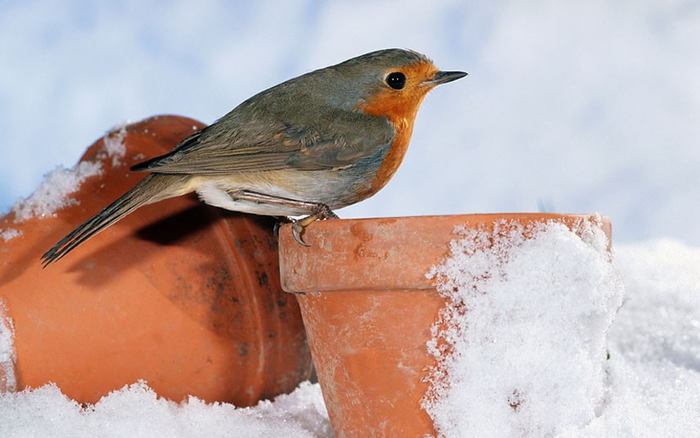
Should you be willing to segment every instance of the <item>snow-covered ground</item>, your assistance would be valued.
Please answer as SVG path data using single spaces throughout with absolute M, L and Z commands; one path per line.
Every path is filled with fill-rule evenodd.
M 159 437 L 212 437 L 333 437 L 319 386 L 308 383 L 303 384 L 292 394 L 279 396 L 274 402 L 264 401 L 255 407 L 242 409 L 226 404 L 206 404 L 194 398 L 180 404 L 157 398 L 156 394 L 143 383 L 137 383 L 106 396 L 93 406 L 86 408 L 67 398 L 54 386 L 45 386 L 34 391 L 15 394 L 0 394 L 0 437 L 79 437 L 83 438 L 104 437 Z

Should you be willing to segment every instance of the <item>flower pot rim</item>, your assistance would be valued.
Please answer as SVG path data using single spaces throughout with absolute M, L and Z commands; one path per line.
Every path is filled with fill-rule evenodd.
M 424 215 L 390 216 L 376 217 L 348 218 L 342 218 L 317 221 L 312 223 L 306 230 L 309 233 L 320 230 L 356 223 L 360 224 L 376 222 L 382 224 L 397 222 L 408 223 L 415 221 L 434 220 L 432 219 L 447 220 L 451 219 L 456 221 L 455 225 L 459 225 L 458 220 L 473 222 L 482 219 L 489 222 L 494 222 L 494 219 L 500 218 L 504 220 L 541 220 L 566 218 L 577 219 L 592 219 L 597 217 L 602 221 L 609 221 L 609 217 L 601 213 L 579 213 L 557 212 L 492 212 L 488 213 L 475 213 Z M 288 229 L 291 233 L 291 224 L 283 224 L 280 229 Z
M 590 221 L 598 224 L 609 231 L 610 223 L 608 217 L 597 214 L 542 213 L 482 213 L 477 214 L 418 216 L 325 220 L 313 223 L 305 230 L 304 239 L 310 246 L 301 245 L 293 239 L 290 223 L 280 228 L 279 238 L 281 279 L 284 291 L 295 293 L 310 293 L 324 291 L 417 290 L 434 289 L 434 282 L 426 275 L 436 262 L 435 258 L 429 258 L 427 254 L 434 253 L 436 247 L 441 248 L 444 257 L 448 255 L 451 242 L 460 236 L 458 227 L 463 225 L 469 228 L 490 228 L 502 221 L 526 224 L 554 221 L 566 224 L 571 227 L 580 221 Z
M 532 217 L 536 216 L 545 217 L 560 217 L 564 216 L 583 217 L 590 217 L 599 213 L 582 213 L 560 212 L 533 212 L 529 211 L 519 212 L 509 211 L 511 212 L 487 212 L 465 213 L 437 214 L 424 214 L 397 216 L 388 216 L 353 218 L 344 218 L 320 221 L 314 222 L 314 224 L 329 223 L 336 221 L 367 221 L 389 219 L 395 219 L 399 220 L 410 219 L 416 219 L 446 217 L 494 217 L 498 216 L 513 217 Z M 601 213 L 600 216 L 606 216 Z

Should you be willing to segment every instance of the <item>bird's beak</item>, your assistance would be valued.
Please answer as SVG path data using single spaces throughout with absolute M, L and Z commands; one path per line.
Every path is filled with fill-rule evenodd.
M 467 72 L 457 71 L 438 71 L 432 78 L 424 82 L 427 84 L 433 86 L 439 85 L 454 81 L 463 77 L 467 76 Z

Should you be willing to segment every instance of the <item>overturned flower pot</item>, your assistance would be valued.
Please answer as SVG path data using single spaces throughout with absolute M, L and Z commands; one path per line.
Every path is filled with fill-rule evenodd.
M 159 395 L 178 401 L 191 394 L 207 401 L 227 401 L 243 407 L 291 390 L 310 375 L 311 363 L 298 304 L 279 287 L 278 254 L 272 219 L 231 213 L 203 205 L 193 197 L 175 198 L 142 208 L 89 241 L 57 263 L 42 270 L 40 256 L 69 231 L 136 184 L 146 173 L 129 172 L 130 165 L 170 151 L 178 142 L 204 126 L 200 123 L 183 117 L 158 116 L 116 130 L 94 144 L 74 169 L 53 172 L 31 198 L 17 204 L 12 212 L 0 221 L 0 390 L 19 390 L 54 382 L 68 396 L 80 402 L 93 403 L 111 391 L 144 379 Z
M 311 246 L 305 247 L 295 242 L 288 224 L 280 229 L 280 264 L 282 285 L 286 291 L 295 293 L 300 305 L 314 361 L 332 424 L 338 437 L 447 435 L 464 436 L 449 433 L 461 414 L 440 406 L 440 401 L 450 389 L 449 368 L 459 338 L 470 328 L 448 328 L 457 315 L 470 312 L 471 303 L 453 296 L 460 288 L 478 291 L 480 282 L 487 281 L 497 267 L 488 265 L 481 273 L 484 257 L 474 256 L 481 250 L 497 244 L 507 250 L 493 258 L 498 264 L 509 258 L 509 248 L 498 241 L 512 239 L 526 241 L 546 224 L 556 224 L 572 237 L 563 240 L 587 240 L 594 231 L 605 243 L 596 247 L 603 264 L 609 265 L 610 222 L 598 216 L 546 214 L 494 214 L 322 221 L 309 227 L 303 237 Z M 472 248 L 465 256 L 466 264 L 452 271 L 480 272 L 463 285 L 449 284 L 434 269 L 454 253 L 460 239 L 468 239 Z M 501 411 L 515 417 L 537 401 L 535 393 L 516 381 L 504 393 Z M 547 274 L 557 271 L 558 249 L 550 250 L 551 266 L 530 268 L 545 280 L 545 286 L 528 280 L 532 287 L 555 289 L 558 280 L 548 283 Z M 597 344 L 590 348 L 596 364 L 604 362 L 605 351 Z M 605 323 L 590 325 L 604 339 Z M 514 322 L 512 327 L 505 326 L 505 332 L 524 332 Z M 504 358 L 496 353 L 490 360 L 497 362 Z M 533 291 L 522 290 L 522 300 Z M 505 276 L 502 281 L 519 281 Z M 584 271 L 588 268 L 582 262 L 580 269 Z M 540 291 L 546 298 L 549 291 Z

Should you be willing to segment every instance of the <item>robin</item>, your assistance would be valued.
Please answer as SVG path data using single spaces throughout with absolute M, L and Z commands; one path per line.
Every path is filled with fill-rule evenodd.
M 273 216 L 307 216 L 292 222 L 294 238 L 301 244 L 306 245 L 302 237 L 306 227 L 316 220 L 339 217 L 332 211 L 365 200 L 384 187 L 400 165 L 408 146 L 418 108 L 428 92 L 438 85 L 463 78 L 466 72 L 438 70 L 426 56 L 410 50 L 387 49 L 373 52 L 289 80 L 251 97 L 211 125 L 183 140 L 169 153 L 133 166 L 130 170 L 151 172 L 148 176 L 121 197 L 75 229 L 41 257 L 45 266 L 56 261 L 85 241 L 143 205 L 194 192 L 207 204 L 234 211 Z

